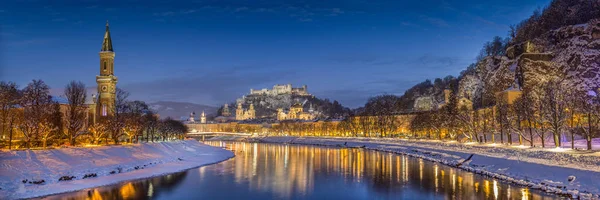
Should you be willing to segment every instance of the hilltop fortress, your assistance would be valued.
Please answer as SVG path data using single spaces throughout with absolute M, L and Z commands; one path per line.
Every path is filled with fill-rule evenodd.
M 260 89 L 261 90 L 250 89 L 250 94 L 248 95 L 263 95 L 274 96 L 284 94 L 288 94 L 304 96 L 310 96 L 310 95 L 307 90 L 307 86 L 305 85 L 304 85 L 300 88 L 293 88 L 291 84 L 287 84 L 283 85 L 278 84 L 273 86 L 272 90 L 270 90 L 266 88 Z

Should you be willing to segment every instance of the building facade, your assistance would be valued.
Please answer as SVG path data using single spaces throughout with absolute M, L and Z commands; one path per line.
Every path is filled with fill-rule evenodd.
M 312 104 L 308 112 L 304 112 L 304 110 L 303 105 L 299 103 L 295 103 L 290 107 L 288 112 L 286 112 L 281 108 L 277 109 L 277 120 L 281 120 L 279 121 L 286 120 L 312 120 L 316 118 L 316 113 L 315 115 L 312 108 Z
M 250 104 L 248 109 L 246 110 L 242 107 L 242 103 L 238 102 L 236 110 L 236 115 L 235 117 L 237 121 L 243 120 L 256 119 L 254 106 L 253 104 Z

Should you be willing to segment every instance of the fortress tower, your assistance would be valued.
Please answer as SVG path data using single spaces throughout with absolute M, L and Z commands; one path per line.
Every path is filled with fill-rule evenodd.
M 114 74 L 114 61 L 115 53 L 113 49 L 112 42 L 110 34 L 108 20 L 106 26 L 106 30 L 105 32 L 101 50 L 99 54 L 100 56 L 100 75 L 96 76 L 97 88 L 98 93 L 97 106 L 98 111 L 96 112 L 101 116 L 105 116 L 112 115 L 115 111 L 115 101 L 117 78 Z

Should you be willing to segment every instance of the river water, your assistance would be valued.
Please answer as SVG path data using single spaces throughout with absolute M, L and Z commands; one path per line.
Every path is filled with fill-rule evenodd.
M 47 197 L 44 199 L 557 199 L 558 197 L 531 190 L 524 187 L 507 184 L 496 180 L 420 159 L 396 154 L 361 149 L 335 148 L 314 146 L 211 141 L 206 144 L 223 147 L 235 151 L 236 157 L 224 162 L 169 175 L 57 195 Z

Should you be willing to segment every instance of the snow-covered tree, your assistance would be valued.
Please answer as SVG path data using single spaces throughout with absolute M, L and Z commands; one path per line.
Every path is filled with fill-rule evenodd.
M 536 126 L 536 119 L 535 104 L 536 102 L 530 89 L 524 88 L 522 95 L 513 102 L 512 107 L 515 113 L 517 121 L 513 122 L 518 125 L 512 130 L 519 134 L 522 138 L 530 143 L 530 146 L 534 146 L 534 134 Z
M 543 94 L 540 104 L 544 106 L 542 111 L 544 120 L 548 124 L 553 136 L 555 147 L 560 147 L 561 143 L 560 136 L 565 127 L 568 115 L 567 110 L 567 105 L 566 88 L 563 87 L 561 81 L 557 80 L 550 80 L 542 86 Z

